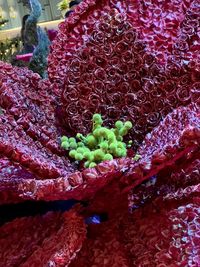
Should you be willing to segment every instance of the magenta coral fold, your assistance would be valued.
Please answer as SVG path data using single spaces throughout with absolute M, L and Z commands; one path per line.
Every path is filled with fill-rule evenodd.
M 66 199 L 89 200 L 89 206 L 78 211 L 61 214 L 52 213 L 45 216 L 18 219 L 0 228 L 0 267 L 27 266 L 67 266 L 74 267 L 125 266 L 142 267 L 189 266 L 198 267 L 200 263 L 199 229 L 200 131 L 200 5 L 198 0 L 143 1 L 135 0 L 120 1 L 116 0 L 85 0 L 80 3 L 65 21 L 60 24 L 58 33 L 52 44 L 48 62 L 49 79 L 41 80 L 39 76 L 24 68 L 17 68 L 0 61 L 0 204 L 12 203 L 28 200 L 57 200 Z M 88 133 L 91 129 L 91 117 L 96 112 L 101 113 L 106 125 L 112 127 L 117 119 L 131 120 L 134 126 L 128 138 L 133 140 L 132 154 L 137 153 L 142 157 L 136 162 L 130 157 L 100 163 L 95 168 L 83 170 L 77 162 L 72 162 L 60 145 L 60 139 L 63 134 L 74 136 L 77 132 Z M 86 239 L 86 229 L 83 218 L 98 213 L 107 213 L 108 221 L 101 224 L 88 226 Z
M 0 256 L 1 261 L 0 266 L 21 266 L 25 267 L 32 266 L 67 266 L 76 255 L 76 254 L 81 248 L 86 235 L 86 227 L 82 218 L 77 215 L 74 210 L 63 214 L 57 213 L 51 213 L 41 216 L 17 219 L 16 220 L 1 227 L 0 242 L 1 245 Z M 34 237 L 31 235 L 34 230 Z M 7 248 L 9 245 L 9 251 Z

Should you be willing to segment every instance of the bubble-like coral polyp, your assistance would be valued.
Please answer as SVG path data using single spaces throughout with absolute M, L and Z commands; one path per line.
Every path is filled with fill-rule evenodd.
M 77 132 L 76 138 L 64 136 L 61 139 L 61 147 L 69 151 L 69 156 L 73 158 L 78 161 L 85 161 L 84 165 L 86 168 L 90 168 L 94 167 L 99 163 L 103 161 L 110 160 L 114 158 L 126 157 L 127 153 L 127 148 L 131 146 L 132 142 L 131 139 L 127 144 L 123 141 L 123 137 L 128 134 L 128 132 L 132 127 L 132 123 L 129 121 L 124 122 L 120 121 L 115 121 L 115 128 L 110 129 L 102 126 L 103 122 L 102 118 L 100 114 L 94 114 L 92 120 L 93 123 L 92 132 L 85 136 Z

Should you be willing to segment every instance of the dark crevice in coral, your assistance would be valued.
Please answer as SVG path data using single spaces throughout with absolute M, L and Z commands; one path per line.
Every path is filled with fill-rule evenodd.
M 70 209 L 74 204 L 79 203 L 81 203 L 75 200 L 71 200 L 63 201 L 65 200 L 61 201 L 54 201 L 50 202 L 40 201 L 34 202 L 36 201 L 26 201 L 22 203 L 17 204 L 1 205 L 0 206 L 0 225 L 13 220 L 17 218 L 24 217 L 34 216 L 38 214 L 42 215 L 50 211 L 66 211 Z M 83 204 L 85 204 L 84 201 Z

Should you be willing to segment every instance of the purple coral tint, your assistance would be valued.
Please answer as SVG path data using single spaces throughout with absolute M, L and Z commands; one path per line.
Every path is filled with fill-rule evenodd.
M 84 0 L 75 10 L 59 27 L 58 35 L 52 44 L 49 60 L 49 80 L 40 81 L 40 77 L 25 69 L 19 69 L 0 62 L 0 105 L 3 112 L 1 116 L 0 133 L 2 142 L 0 147 L 2 170 L 0 182 L 0 195 L 1 203 L 22 201 L 24 199 L 44 200 L 67 199 L 90 199 L 89 207 L 78 211 L 85 219 L 95 214 L 108 214 L 109 220 L 99 225 L 88 225 L 88 235 L 79 254 L 75 254 L 81 247 L 79 242 L 68 240 L 69 232 L 74 236 L 74 227 L 84 233 L 82 226 L 72 224 L 69 231 L 65 232 L 65 224 L 56 219 L 46 227 L 38 226 L 35 218 L 36 230 L 30 232 L 28 218 L 12 223 L 8 227 L 22 243 L 14 242 L 13 236 L 7 248 L 5 240 L 7 228 L 3 228 L 3 264 L 9 267 L 23 261 L 24 250 L 30 252 L 32 256 L 27 256 L 25 266 L 43 266 L 44 264 L 75 267 L 100 266 L 199 266 L 199 245 L 198 241 L 199 225 L 199 107 L 200 102 L 199 85 L 200 64 L 199 59 L 199 8 L 198 1 L 152 1 Z M 92 169 L 79 170 L 77 164 L 70 161 L 60 146 L 60 138 L 63 134 L 74 135 L 79 131 L 86 133 L 90 132 L 91 126 L 89 122 L 94 112 L 101 112 L 107 124 L 112 127 L 115 119 L 132 120 L 134 127 L 130 136 L 133 140 L 133 149 L 141 154 L 142 158 L 137 162 L 133 162 L 131 157 L 105 162 Z M 158 176 L 155 185 L 145 187 L 144 182 L 154 175 Z M 130 207 L 139 206 L 131 215 L 127 213 L 128 203 Z M 27 240 L 37 240 L 33 245 L 29 242 L 30 247 L 26 245 Z M 41 239 L 39 228 L 46 238 Z M 51 230 L 59 234 L 47 234 Z M 70 220 L 74 218 L 74 214 L 69 214 Z M 15 224 L 17 229 L 13 231 Z M 42 244 L 38 247 L 40 240 Z

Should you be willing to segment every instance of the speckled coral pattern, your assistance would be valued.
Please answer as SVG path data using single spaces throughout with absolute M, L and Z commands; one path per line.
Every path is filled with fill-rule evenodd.
M 132 216 L 126 214 L 123 218 L 118 217 L 115 221 L 111 221 L 97 228 L 93 233 L 91 228 L 91 237 L 88 238 L 79 256 L 70 266 L 76 267 L 77 266 L 138 266 L 192 266 L 199 267 L 199 236 L 194 233 L 199 233 L 199 202 L 194 200 L 182 205 L 176 205 L 166 208 L 167 202 L 163 203 L 159 201 L 160 205 L 152 203 L 134 212 Z M 117 234 L 113 229 L 113 227 L 117 228 Z M 110 233 L 110 228 L 113 232 Z
M 120 163 L 113 161 L 111 175 L 104 175 L 108 168 L 102 164 L 96 169 L 79 173 L 77 164 L 71 164 L 67 157 L 63 158 L 63 152 L 59 147 L 59 141 L 61 134 L 68 130 L 72 132 L 83 131 L 89 131 L 89 121 L 93 112 L 101 112 L 105 118 L 107 125 L 112 125 L 117 118 L 130 119 L 134 122 L 134 127 L 131 135 L 134 149 L 143 141 L 145 134 L 155 128 L 165 116 L 180 105 L 186 105 L 192 102 L 199 104 L 199 79 L 198 58 L 185 59 L 184 51 L 178 54 L 163 45 L 163 50 L 172 51 L 163 63 L 156 54 L 149 50 L 149 45 L 142 30 L 143 22 L 134 16 L 133 5 L 139 5 L 139 13 L 145 15 L 147 20 L 151 20 L 152 7 L 151 3 L 125 2 L 121 3 L 117 1 L 85 1 L 80 4 L 69 18 L 61 24 L 57 38 L 53 43 L 49 59 L 49 80 L 40 81 L 39 76 L 24 69 L 13 68 L 8 64 L 1 63 L 1 104 L 4 114 L 1 118 L 1 129 L 2 141 L 1 150 L 5 156 L 21 165 L 40 178 L 38 179 L 22 180 L 17 188 L 22 198 L 47 199 L 66 198 L 65 192 L 75 192 L 67 196 L 81 198 L 80 193 L 90 180 L 91 184 L 98 177 L 109 177 L 95 184 L 101 187 L 108 183 L 120 169 L 115 167 Z M 174 24 L 172 28 L 163 26 L 162 32 L 172 36 L 168 43 L 177 41 L 189 19 L 198 22 L 196 2 L 182 2 L 180 9 L 177 1 L 166 4 L 154 2 L 158 9 L 163 10 L 163 23 L 167 25 L 172 12 L 174 17 L 170 23 Z M 198 29 L 194 26 L 192 38 L 198 44 Z M 91 196 L 92 188 L 88 187 L 90 194 L 81 193 L 83 198 Z M 196 48 L 190 41 L 190 46 L 193 56 Z M 155 22 L 152 26 L 151 31 L 155 31 Z M 155 21 L 160 21 L 161 17 L 155 17 Z M 78 185 L 81 190 L 73 191 Z M 6 128 L 2 124 L 6 122 Z M 177 38 L 173 36 L 177 33 Z M 128 166 L 124 160 L 124 165 Z M 185 41 L 189 42 L 190 38 Z
M 76 254 L 79 251 L 86 236 L 86 228 L 82 218 L 77 215 L 74 211 L 70 211 L 63 214 L 57 213 L 51 213 L 41 216 L 17 219 L 13 223 L 8 223 L 1 227 L 0 240 L 1 247 L 0 254 L 0 266 L 11 267 L 17 266 L 26 267 L 30 266 L 34 267 L 51 266 L 67 266 Z
M 199 267 L 199 251 L 200 247 L 199 238 L 199 229 L 200 231 L 199 216 L 200 212 L 199 207 L 200 186 L 199 181 L 200 162 L 197 155 L 193 158 L 188 158 L 183 160 L 182 164 L 177 165 L 173 171 L 167 168 L 163 170 L 153 179 L 142 184 L 131 192 L 129 196 L 129 207 L 132 214 L 128 214 L 121 203 L 126 199 L 120 198 L 119 206 L 113 204 L 114 213 L 111 209 L 109 213 L 113 217 L 110 221 L 97 226 L 90 226 L 88 230 L 89 235 L 77 259 L 70 265 L 71 267 L 84 266 L 148 266 L 163 266 L 190 266 Z M 99 203 L 97 197 L 96 209 L 101 210 L 103 204 Z M 91 207 L 94 211 L 95 200 Z M 110 203 L 114 196 L 110 195 Z
M 119 1 L 115 0 L 84 0 L 66 20 L 60 24 L 58 35 L 51 47 L 49 58 L 49 80 L 40 80 L 38 76 L 25 69 L 14 68 L 7 63 L 0 63 L 0 105 L 1 109 L 0 124 L 0 204 L 21 201 L 25 199 L 44 200 L 67 199 L 90 199 L 89 206 L 76 211 L 81 215 L 72 212 L 61 214 L 53 213 L 37 217 L 17 219 L 0 228 L 0 266 L 5 267 L 45 266 L 96 267 L 130 267 L 169 267 L 183 266 L 200 267 L 199 221 L 200 209 L 199 163 L 200 119 L 200 76 L 199 41 L 200 5 L 199 0 L 142 1 L 136 0 Z M 143 156 L 139 161 L 133 162 L 131 158 L 119 159 L 101 163 L 96 168 L 82 170 L 77 163 L 72 163 L 59 147 L 59 140 L 62 134 L 75 134 L 78 130 L 84 133 L 90 131 L 90 119 L 94 112 L 101 112 L 108 126 L 112 126 L 116 119 L 131 120 L 134 126 L 130 136 L 133 140 L 133 149 Z M 90 225 L 86 229 L 83 219 L 98 213 L 107 213 L 108 220 L 99 225 Z
M 103 115 L 107 125 L 112 125 L 115 120 L 120 118 L 124 120 L 128 119 L 134 122 L 132 136 L 136 149 L 142 141 L 146 133 L 152 130 L 167 114 L 180 105 L 187 105 L 194 97 L 199 98 L 198 84 L 199 80 L 199 61 L 198 57 L 199 31 L 197 26 L 199 22 L 197 3 L 185 1 L 170 1 L 166 2 L 160 1 L 127 1 L 123 4 L 119 1 L 101 1 L 92 7 L 88 7 L 87 15 L 78 12 L 76 19 L 80 23 L 74 22 L 73 27 L 70 20 L 60 26 L 60 35 L 52 46 L 53 52 L 49 57 L 50 62 L 49 69 L 50 79 L 64 85 L 62 92 L 62 111 L 65 115 L 63 123 L 67 130 L 86 132 L 91 125 L 90 121 L 93 113 L 98 112 Z M 69 42 L 73 46 L 72 37 L 76 42 L 76 50 L 71 51 L 71 46 L 66 51 L 60 44 L 60 40 L 63 33 L 65 42 Z M 192 34 L 183 40 L 186 26 L 194 23 Z M 58 82 L 55 72 L 60 74 Z M 64 34 L 67 28 L 69 34 Z M 58 57 L 62 53 L 62 60 Z M 147 40 L 147 36 L 153 40 Z M 160 56 L 165 57 L 162 61 Z M 161 15 L 156 15 L 158 11 Z
M 186 108 L 183 107 L 176 110 L 167 116 L 159 126 L 154 129 L 151 134 L 148 134 L 138 152 L 142 157 L 139 161 L 135 162 L 131 159 L 125 159 L 114 160 L 107 162 L 103 162 L 93 169 L 87 169 L 82 171 L 77 171 L 69 175 L 64 176 L 64 174 L 57 177 L 58 173 L 54 171 L 65 172 L 65 167 L 61 168 L 62 164 L 57 160 L 55 165 L 52 164 L 49 158 L 42 161 L 42 163 L 37 160 L 42 157 L 43 151 L 38 150 L 37 159 L 30 150 L 24 150 L 24 154 L 20 157 L 21 150 L 17 150 L 19 159 L 13 156 L 10 157 L 16 161 L 14 169 L 21 166 L 26 175 L 22 175 L 18 171 L 14 176 L 8 173 L 10 167 L 6 168 L 6 161 L 4 161 L 4 172 L 7 171 L 7 177 L 2 177 L 1 182 L 1 189 L 2 193 L 6 189 L 10 191 L 12 189 L 14 193 L 26 199 L 44 199 L 48 200 L 61 199 L 68 199 L 72 198 L 79 199 L 84 199 L 91 198 L 100 189 L 104 187 L 114 180 L 114 184 L 118 183 L 118 189 L 121 191 L 125 190 L 127 192 L 138 184 L 156 174 L 166 166 L 171 166 L 176 165 L 176 161 L 182 158 L 186 155 L 196 153 L 199 149 L 199 123 L 199 114 L 198 109 L 194 106 L 190 106 Z M 25 165 L 21 163 L 20 159 L 26 155 L 30 168 L 34 162 L 38 163 L 38 167 L 30 172 L 26 171 Z M 42 176 L 41 171 L 46 172 L 46 179 L 41 179 Z M 56 175 L 48 178 L 47 174 Z M 52 170 L 48 172 L 51 165 Z M 32 149 L 35 147 L 32 144 Z M 59 157 L 57 155 L 54 159 Z

